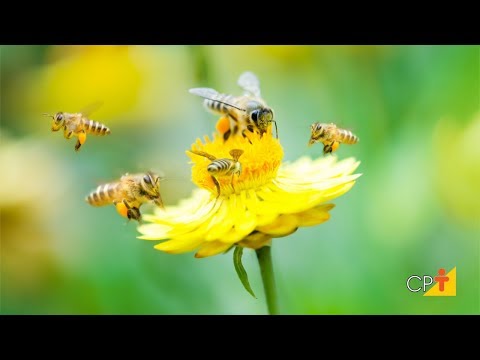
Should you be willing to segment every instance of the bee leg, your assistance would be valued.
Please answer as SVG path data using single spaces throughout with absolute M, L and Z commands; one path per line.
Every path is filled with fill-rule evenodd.
M 333 149 L 332 148 L 332 144 L 325 144 L 324 146 L 323 153 L 326 154 L 331 153 Z
M 140 224 L 141 220 L 141 214 L 138 208 L 130 206 L 126 200 L 124 199 L 123 198 L 122 202 L 125 206 L 127 209 L 127 217 L 129 220 L 132 219 L 137 220 Z
M 78 135 L 78 139 L 76 144 L 75 147 L 75 151 L 79 151 L 80 147 L 85 143 L 86 139 L 86 134 L 84 130 L 82 130 Z
M 64 129 L 64 136 L 66 139 L 70 139 L 73 135 L 73 131 L 70 130 L 70 132 L 65 126 Z
M 141 225 L 142 221 L 141 218 L 141 214 L 138 208 L 134 207 L 132 207 L 132 208 L 128 210 L 127 215 L 129 219 L 133 219 L 138 221 Z
M 231 184 L 233 189 L 234 194 L 236 192 L 233 181 L 234 181 L 234 178 L 235 174 L 236 173 L 232 174 Z
M 216 187 L 217 191 L 217 199 L 220 195 L 220 186 L 217 180 L 214 176 L 211 176 L 212 180 L 214 183 Z
M 228 138 L 229 138 L 231 134 L 231 130 L 230 129 L 224 133 L 223 136 L 224 141 L 228 140 Z
M 251 141 L 245 133 L 247 129 L 244 129 L 242 132 L 242 136 L 248 140 L 251 145 L 252 143 Z
M 126 199 L 123 199 L 122 202 L 125 206 L 127 209 L 131 209 L 131 207 L 129 203 L 128 203 Z

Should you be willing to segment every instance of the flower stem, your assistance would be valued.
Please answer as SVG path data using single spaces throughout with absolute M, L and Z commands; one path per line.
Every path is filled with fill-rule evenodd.
M 271 252 L 271 246 L 265 246 L 256 250 L 257 257 L 261 273 L 266 299 L 268 311 L 270 315 L 278 314 L 277 297 L 276 295 L 275 282 L 272 263 Z

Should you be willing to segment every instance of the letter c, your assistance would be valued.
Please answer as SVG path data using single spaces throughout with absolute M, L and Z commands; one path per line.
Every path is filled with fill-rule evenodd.
M 422 289 L 421 285 L 418 289 L 412 289 L 410 286 L 410 280 L 413 278 L 415 278 L 421 281 L 422 280 L 421 277 L 414 275 L 410 276 L 407 280 L 406 285 L 409 290 L 409 291 L 413 292 L 417 292 L 421 290 Z

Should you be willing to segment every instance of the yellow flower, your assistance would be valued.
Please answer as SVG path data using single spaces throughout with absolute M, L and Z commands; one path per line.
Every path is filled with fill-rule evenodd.
M 331 215 L 327 212 L 335 206 L 327 202 L 347 192 L 354 184 L 359 175 L 351 175 L 360 163 L 351 158 L 338 162 L 335 156 L 320 157 L 316 161 L 304 156 L 293 163 L 282 163 L 283 151 L 279 141 L 269 132 L 262 136 L 249 133 L 248 140 L 240 135 L 232 136 L 225 142 L 219 134 L 214 134 L 212 141 L 206 136 L 203 143 L 199 138 L 192 146 L 191 151 L 208 153 L 218 159 L 224 158 L 231 159 L 230 150 L 239 149 L 244 151 L 239 160 L 242 167 L 241 175 L 216 176 L 220 189 L 219 196 L 213 180 L 207 169 L 212 160 L 190 152 L 186 152 L 193 162 L 192 173 L 192 181 L 201 188 L 194 190 L 191 198 L 182 200 L 177 206 L 167 206 L 165 210 L 156 209 L 154 214 L 144 214 L 144 219 L 150 223 L 140 225 L 138 229 L 141 234 L 140 239 L 153 240 L 167 240 L 155 245 L 155 248 L 173 254 L 198 250 L 194 257 L 206 257 L 225 252 L 235 245 L 256 249 L 269 244 L 272 238 L 287 236 L 296 231 L 299 227 L 317 225 L 328 220 Z

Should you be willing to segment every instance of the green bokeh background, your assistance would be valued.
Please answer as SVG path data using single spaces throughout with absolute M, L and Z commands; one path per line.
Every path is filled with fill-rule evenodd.
M 355 132 L 362 140 L 356 146 L 341 146 L 335 155 L 341 158 L 353 156 L 362 161 L 358 171 L 363 174 L 349 193 L 333 201 L 336 206 L 329 221 L 317 227 L 303 228 L 288 237 L 274 240 L 272 251 L 282 314 L 479 314 L 480 165 L 480 55 L 478 46 L 173 46 L 91 47 L 65 46 L 1 46 L 0 202 L 1 220 L 1 314 L 265 314 L 266 308 L 255 253 L 251 250 L 244 251 L 244 265 L 259 299 L 253 299 L 243 288 L 236 275 L 230 254 L 195 260 L 193 253 L 170 255 L 154 250 L 152 242 L 137 239 L 136 224 L 118 216 L 113 207 L 92 208 L 82 199 L 101 182 L 117 178 L 123 173 L 152 169 L 164 172 L 167 178 L 161 185 L 165 204 L 174 204 L 191 193 L 190 169 L 185 151 L 196 138 L 213 132 L 216 117 L 203 110 L 201 100 L 186 92 L 191 87 L 212 87 L 222 92 L 241 94 L 235 82 L 242 71 L 251 70 L 260 77 L 263 97 L 274 108 L 286 161 L 293 161 L 303 155 L 322 156 L 322 146 L 306 147 L 312 121 L 334 122 Z M 66 141 L 60 133 L 51 133 L 49 120 L 40 114 L 59 111 L 75 112 L 96 101 L 105 103 L 91 117 L 110 126 L 113 134 L 104 138 L 89 137 L 79 154 L 73 151 L 75 140 Z M 449 270 L 457 266 L 457 297 L 423 297 L 406 289 L 405 280 L 411 275 L 434 275 L 441 266 Z

